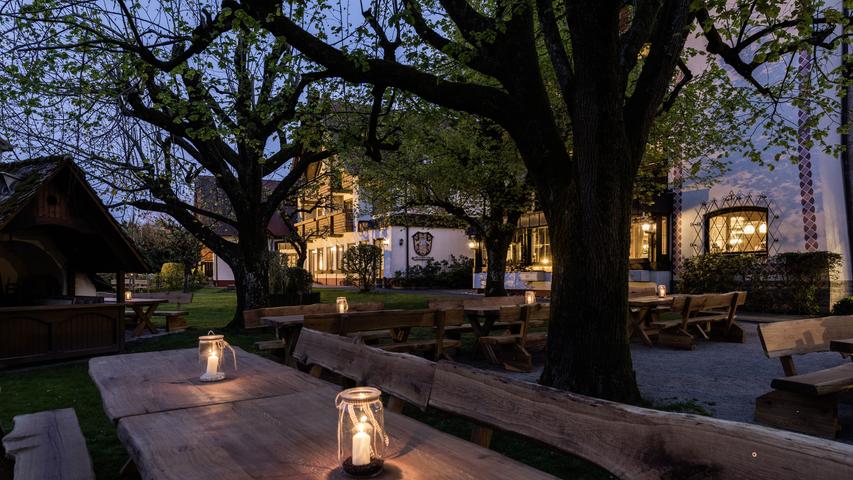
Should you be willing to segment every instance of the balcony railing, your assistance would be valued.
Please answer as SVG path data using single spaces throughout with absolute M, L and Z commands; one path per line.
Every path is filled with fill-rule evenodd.
M 299 223 L 296 225 L 303 237 L 323 237 L 330 236 L 335 237 L 342 236 L 344 233 L 354 231 L 354 216 L 351 209 L 347 209 L 329 215 Z

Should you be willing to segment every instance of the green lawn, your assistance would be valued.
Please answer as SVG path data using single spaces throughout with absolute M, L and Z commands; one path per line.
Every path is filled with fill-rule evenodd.
M 117 478 L 118 471 L 127 458 L 126 451 L 116 437 L 114 428 L 104 414 L 98 392 L 88 375 L 87 362 L 81 361 L 60 365 L 0 373 L 0 425 L 6 432 L 12 428 L 12 417 L 19 414 L 73 406 L 79 418 L 99 479 Z M 193 347 L 197 345 L 197 337 L 211 329 L 219 331 L 231 320 L 236 304 L 235 295 L 231 292 L 210 288 L 196 291 L 192 304 L 181 307 L 190 312 L 187 331 L 130 343 L 127 347 L 128 352 L 149 351 Z M 496 433 L 492 447 L 503 454 L 563 478 L 610 478 L 607 473 L 588 463 L 565 454 L 555 452 L 534 442 L 513 435 Z M 375 293 L 361 293 L 340 289 L 319 289 L 322 303 L 334 303 L 336 296 L 346 296 L 350 302 L 382 301 L 388 309 L 426 308 L 428 301 L 447 297 L 389 292 Z M 472 425 L 465 420 L 432 410 L 425 412 L 407 408 L 406 413 L 439 429 L 467 439 Z M 226 332 L 228 341 L 250 352 L 255 352 L 253 341 L 273 339 L 272 332 L 248 333 Z M 167 310 L 175 306 L 162 306 Z

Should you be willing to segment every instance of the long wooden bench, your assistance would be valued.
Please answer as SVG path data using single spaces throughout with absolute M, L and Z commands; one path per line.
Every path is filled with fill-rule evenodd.
M 375 344 L 376 347 L 389 351 L 413 353 L 418 352 L 433 352 L 436 358 L 449 358 L 446 350 L 461 347 L 461 341 L 445 338 L 444 331 L 446 327 L 447 318 L 458 318 L 458 310 L 443 310 L 422 309 L 418 310 L 389 310 L 365 312 L 350 312 L 342 314 L 313 315 L 304 319 L 304 327 L 324 332 L 353 337 L 364 343 L 366 339 L 376 340 L 372 333 L 379 332 L 389 332 L 390 343 Z M 419 327 L 432 330 L 432 338 L 410 339 L 411 329 Z
M 301 333 L 294 352 L 294 357 L 302 363 L 309 366 L 313 375 L 319 378 L 324 368 L 353 381 L 360 386 L 377 386 L 393 397 L 389 403 L 389 409 L 400 412 L 404 401 L 425 411 L 432 386 L 435 363 L 417 356 L 401 353 L 393 353 L 361 344 L 355 339 L 304 328 Z
M 671 310 L 677 313 L 680 318 L 652 321 L 651 327 L 660 329 L 658 340 L 659 344 L 689 350 L 694 348 L 695 333 L 706 339 L 711 338 L 742 343 L 744 338 L 742 329 L 735 323 L 737 307 L 744 304 L 746 299 L 746 292 L 732 292 L 721 294 L 681 295 L 674 298 Z
M 759 423 L 794 431 L 830 438 L 834 438 L 841 429 L 837 414 L 839 398 L 844 392 L 853 390 L 853 364 L 848 363 L 815 372 L 799 374 L 792 356 L 830 351 L 830 341 L 853 337 L 853 316 L 834 316 L 828 317 L 760 324 L 758 330 L 763 350 L 768 358 L 779 358 L 786 376 L 772 380 L 771 386 L 774 390 L 756 399 L 755 418 Z
M 68 408 L 15 416 L 13 430 L 1 440 L 8 457 L 14 460 L 14 480 L 89 480 L 95 478 L 91 460 L 74 409 Z
M 753 425 L 687 414 L 664 412 L 605 401 L 516 380 L 447 361 L 435 363 L 409 355 L 384 352 L 368 346 L 353 343 L 350 339 L 306 330 L 296 347 L 302 361 L 334 371 L 364 385 L 371 385 L 421 408 L 430 407 L 469 419 L 479 425 L 474 434 L 495 429 L 515 433 L 560 451 L 575 455 L 599 465 L 617 477 L 643 480 L 695 478 L 777 480 L 813 478 L 853 478 L 853 446 Z M 389 399 L 389 409 L 393 409 L 401 403 Z M 483 444 L 490 435 L 481 435 L 476 439 Z
M 243 313 L 245 328 L 249 329 L 266 327 L 260 321 L 261 317 L 272 316 L 304 315 L 327 314 L 332 314 L 337 312 L 337 308 L 335 304 L 321 304 L 315 304 L 273 307 L 245 310 Z M 350 303 L 348 307 L 350 312 L 363 311 L 378 311 L 384 309 L 384 303 L 380 302 L 363 302 L 361 303 Z
M 428 308 L 440 310 L 453 310 L 458 312 L 459 318 L 448 318 L 446 330 L 446 334 L 449 338 L 458 339 L 464 334 L 474 332 L 473 327 L 469 324 L 465 324 L 464 310 L 479 307 L 510 306 L 515 306 L 526 303 L 524 295 L 512 295 L 514 296 L 492 297 L 461 298 L 452 300 L 441 300 L 429 302 Z M 492 330 L 498 330 L 513 329 L 517 331 L 519 326 L 519 321 L 507 322 L 498 320 L 492 326 Z

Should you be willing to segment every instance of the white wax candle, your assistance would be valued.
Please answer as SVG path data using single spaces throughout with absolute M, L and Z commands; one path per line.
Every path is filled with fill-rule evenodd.
M 211 354 L 208 358 L 206 371 L 207 375 L 216 375 L 218 368 L 218 356 L 215 354 Z
M 666 296 L 666 286 L 664 285 L 659 285 L 658 288 L 658 296 L 662 298 Z
M 352 462 L 354 466 L 360 466 L 370 464 L 371 439 L 369 434 L 364 431 L 364 427 L 360 424 L 357 428 L 357 433 L 353 436 L 352 445 Z

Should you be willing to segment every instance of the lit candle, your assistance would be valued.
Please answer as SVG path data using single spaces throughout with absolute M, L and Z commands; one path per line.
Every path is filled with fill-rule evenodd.
M 526 291 L 525 294 L 525 303 L 528 304 L 534 304 L 536 303 L 536 299 L 535 292 L 531 291 Z
M 126 301 L 132 299 L 132 292 L 128 290 L 127 289 L 124 293 L 124 297 Z
M 346 313 L 348 310 L 348 303 L 346 297 L 337 297 L 336 301 L 338 314 L 339 313 Z
M 658 285 L 657 289 L 658 297 L 662 298 L 666 296 L 666 286 L 664 285 Z
M 211 376 L 216 375 L 218 368 L 218 361 L 219 361 L 218 357 L 215 353 L 211 353 L 211 354 L 208 358 L 206 372 L 207 375 Z
M 368 465 L 371 460 L 371 436 L 365 431 L 367 426 L 364 422 L 365 417 L 362 417 L 362 422 L 355 425 L 357 432 L 353 435 L 352 446 L 352 464 L 355 466 L 359 466 Z

